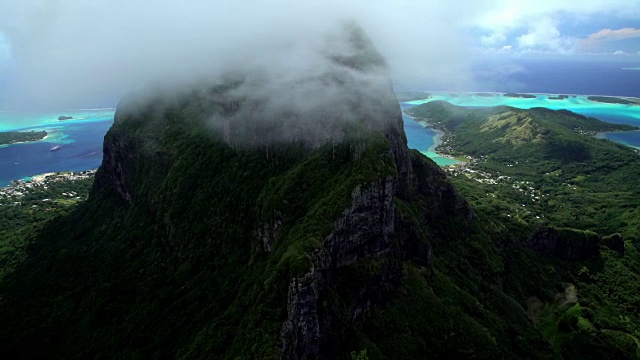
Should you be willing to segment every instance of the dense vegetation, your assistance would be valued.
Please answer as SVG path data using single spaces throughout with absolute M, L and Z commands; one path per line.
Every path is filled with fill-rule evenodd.
M 308 252 L 312 251 L 332 229 L 331 223 L 348 205 L 354 188 L 394 175 L 396 170 L 386 137 L 379 132 L 355 138 L 336 145 L 329 144 L 312 151 L 298 143 L 269 149 L 233 148 L 201 125 L 207 114 L 198 101 L 189 101 L 165 110 L 162 119 L 147 117 L 154 115 L 150 111 L 115 125 L 107 136 L 106 143 L 141 144 L 127 153 L 138 155 L 138 160 L 125 163 L 131 194 L 137 205 L 132 207 L 118 195 L 102 169 L 89 201 L 67 216 L 46 225 L 34 239 L 30 239 L 29 255 L 2 283 L 3 310 L 0 315 L 2 348 L 28 350 L 25 356 L 41 357 L 52 354 L 65 354 L 80 357 L 160 357 L 165 356 L 235 358 L 276 358 L 278 351 L 278 337 L 287 309 L 287 288 L 291 278 L 309 270 Z M 256 236 L 259 227 L 276 215 L 284 220 L 277 241 L 269 252 L 264 251 L 262 241 Z M 142 138 L 152 136 L 159 141 L 137 142 Z M 362 279 L 375 275 L 364 273 L 357 278 Z M 39 347 L 28 347 L 32 341 L 38 341 Z M 356 349 L 345 347 L 344 356 Z M 353 268 L 354 274 L 365 269 Z
M 6 189 L 0 195 L 0 246 L 0 280 L 18 264 L 24 260 L 25 249 L 28 244 L 28 239 L 43 226 L 57 217 L 64 216 L 74 209 L 77 204 L 88 197 L 89 191 L 93 182 L 93 178 L 73 181 L 51 182 L 44 186 L 31 186 L 22 190 L 21 195 L 8 195 Z
M 472 168 L 498 184 L 475 185 L 486 193 L 493 194 L 490 198 L 469 193 L 468 197 L 480 201 L 476 204 L 488 208 L 505 208 L 500 201 L 526 208 L 528 216 L 523 223 L 532 223 L 536 216 L 558 226 L 593 230 L 604 235 L 620 231 L 628 240 L 638 239 L 638 208 L 640 204 L 640 189 L 636 186 L 640 168 L 640 158 L 637 150 L 603 139 L 597 139 L 592 136 L 599 132 L 633 130 L 632 126 L 606 123 L 566 111 L 554 111 L 541 108 L 523 110 L 507 107 L 469 110 L 442 102 L 434 102 L 409 109 L 414 115 L 447 132 L 440 149 L 451 154 L 475 158 Z M 502 216 L 519 214 L 523 211 L 506 211 Z
M 20 142 L 28 142 L 40 140 L 47 136 L 47 131 L 30 131 L 28 132 L 0 132 L 0 145 L 12 144 Z
M 348 205 L 352 187 L 396 174 L 386 137 L 373 134 L 362 144 L 359 139 L 310 151 L 303 146 L 294 145 L 271 148 L 267 159 L 264 149 L 234 149 L 195 125 L 203 104 L 192 101 L 164 110 L 164 119 L 145 118 L 147 112 L 114 125 L 105 143 L 139 144 L 132 165 L 129 191 L 137 206 L 130 206 L 103 175 L 95 185 L 90 199 L 65 216 L 44 223 L 43 228 L 22 235 L 29 245 L 25 256 L 16 257 L 2 283 L 1 338 L 4 349 L 22 349 L 25 357 L 59 356 L 94 357 L 277 358 L 279 333 L 287 311 L 288 279 L 309 269 L 308 254 L 331 229 L 330 222 Z M 462 218 L 441 219 L 435 224 L 421 214 L 425 208 L 442 206 L 438 199 L 415 196 L 395 199 L 401 226 L 398 243 L 408 247 L 401 269 L 402 281 L 383 305 L 375 308 L 363 322 L 343 323 L 330 356 L 335 358 L 412 359 L 423 356 L 494 358 L 632 358 L 637 355 L 639 274 L 637 250 L 627 245 L 624 256 L 603 246 L 596 258 L 567 263 L 529 250 L 524 243 L 530 228 L 483 204 L 483 184 L 454 178 L 476 206 L 476 218 L 470 228 Z M 331 311 L 348 311 L 354 285 L 378 280 L 387 260 L 377 257 L 346 270 L 325 301 Z M 410 153 L 419 188 L 442 188 L 445 183 L 436 166 L 417 152 Z M 274 217 L 283 219 L 281 230 L 269 253 L 255 233 L 261 222 Z M 431 256 L 410 243 L 432 244 Z M 151 143 L 135 141 L 150 136 L 163 140 Z M 506 195 L 500 201 L 509 207 L 515 202 Z M 354 159 L 355 148 L 363 155 Z
M 7 239 L 0 288 L 0 348 L 21 358 L 370 359 L 459 358 L 494 359 L 620 359 L 640 357 L 640 261 L 637 244 L 638 155 L 631 150 L 591 136 L 596 132 L 629 129 L 566 112 L 504 108 L 472 111 L 437 102 L 415 108 L 418 115 L 449 133 L 444 150 L 474 158 L 472 173 L 486 178 L 471 180 L 464 172 L 452 174 L 454 183 L 470 200 L 473 210 L 439 167 L 416 151 L 408 151 L 397 104 L 388 88 L 375 89 L 350 80 L 382 75 L 383 60 L 358 33 L 350 32 L 351 52 L 327 59 L 338 68 L 320 75 L 322 87 L 344 92 L 336 109 L 279 108 L 244 91 L 242 78 L 181 93 L 127 97 L 119 107 L 114 124 L 105 137 L 104 157 L 87 201 L 52 211 L 39 220 L 37 211 L 16 214 L 3 235 Z M 277 137 L 293 118 L 327 131 L 314 139 Z M 305 87 L 319 79 L 305 79 Z
M 520 234 L 524 237 L 542 224 L 594 231 L 602 235 L 621 233 L 624 239 L 624 255 L 603 247 L 598 256 L 590 260 L 568 263 L 558 261 L 545 264 L 542 260 L 511 259 L 514 267 L 530 266 L 531 277 L 540 279 L 538 286 L 543 290 L 547 281 L 556 276 L 569 284 L 562 294 L 572 293 L 571 299 L 547 303 L 529 299 L 530 314 L 544 335 L 552 344 L 557 353 L 566 358 L 574 358 L 581 348 L 592 352 L 594 358 L 610 356 L 617 352 L 623 357 L 638 357 L 640 313 L 638 307 L 640 284 L 640 193 L 636 180 L 640 175 L 640 158 L 637 151 L 607 140 L 593 138 L 593 134 L 602 131 L 629 130 L 628 126 L 609 124 L 568 112 L 542 109 L 520 110 L 506 107 L 470 110 L 436 102 L 410 109 L 412 114 L 446 131 L 446 143 L 441 146 L 441 151 L 473 158 L 472 162 L 464 167 L 450 170 L 454 184 L 471 202 L 476 210 L 505 224 L 512 234 Z M 610 238 L 604 237 L 600 243 L 605 244 Z
M 138 155 L 122 163 L 128 176 L 126 188 L 136 205 L 130 204 L 102 168 L 89 200 L 53 220 L 54 211 L 30 228 L 24 221 L 36 220 L 38 211 L 19 216 L 4 233 L 2 303 L 0 340 L 7 351 L 23 350 L 24 357 L 62 356 L 93 357 L 277 358 L 281 327 L 287 313 L 289 279 L 310 269 L 308 255 L 331 230 L 331 223 L 348 205 L 353 188 L 398 174 L 387 137 L 379 133 L 360 134 L 340 144 L 329 144 L 312 151 L 298 143 L 265 149 L 234 148 L 197 124 L 205 118 L 207 104 L 196 98 L 165 107 L 159 119 L 158 112 L 145 110 L 113 125 L 105 144 L 127 144 L 122 153 Z M 610 224 L 586 227 L 608 235 L 616 227 L 628 238 L 623 255 L 602 245 L 597 256 L 570 263 L 529 250 L 524 241 L 540 221 L 515 210 L 527 198 L 510 185 L 480 183 L 460 175 L 452 179 L 476 208 L 475 220 L 471 224 L 456 215 L 433 222 L 424 212 L 454 201 L 434 198 L 432 192 L 396 198 L 399 246 L 405 247 L 401 268 L 402 280 L 388 297 L 363 320 L 338 326 L 328 358 L 411 359 L 420 357 L 533 358 L 632 358 L 638 356 L 640 257 L 632 243 L 633 229 Z M 512 108 L 481 113 L 493 119 L 486 127 L 517 157 L 519 146 L 528 146 L 523 137 L 537 138 L 537 134 L 515 129 L 521 123 L 539 132 L 546 121 L 565 119 L 546 132 L 540 146 L 557 132 L 572 141 L 585 142 L 590 158 L 600 158 L 592 144 L 627 156 L 627 149 L 586 135 L 604 125 L 567 113 L 538 110 L 519 119 Z M 390 260 L 376 257 L 343 270 L 324 299 L 328 314 L 348 313 L 362 284 L 376 285 Z M 482 155 L 482 149 L 464 154 L 486 159 L 477 165 L 487 172 L 499 169 L 522 181 L 534 181 L 534 172 L 549 164 L 565 171 L 578 171 L 574 160 L 549 154 L 549 150 L 526 149 L 532 168 L 507 166 L 522 161 L 515 157 L 501 164 L 500 149 L 487 140 L 492 155 Z M 417 152 L 410 153 L 417 189 L 444 189 L 446 183 L 440 169 Z M 280 231 L 268 252 L 257 233 L 262 223 L 281 218 Z M 451 150 L 464 140 L 465 118 L 474 119 L 480 115 L 468 113 L 449 130 Z M 550 207 L 544 215 L 560 229 L 564 208 Z M 38 202 L 61 191 L 51 188 L 23 200 Z M 433 105 L 441 125 L 451 124 L 444 110 Z M 570 242 L 583 236 L 573 230 L 559 231 Z M 632 186 L 620 186 L 619 192 L 633 192 Z M 565 201 L 561 192 L 554 195 L 557 202 Z M 609 197 L 609 206 L 620 198 Z M 542 156 L 537 163 L 530 154 Z

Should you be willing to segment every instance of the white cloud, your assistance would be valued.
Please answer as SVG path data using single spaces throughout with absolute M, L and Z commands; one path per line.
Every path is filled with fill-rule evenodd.
M 485 35 L 481 37 L 481 41 L 482 45 L 489 47 L 491 47 L 499 45 L 505 42 L 506 40 L 506 36 L 500 32 L 496 32 L 489 35 Z
M 619 56 L 620 55 L 628 55 L 627 53 L 621 50 L 616 50 L 618 51 L 613 52 L 613 55 Z
M 481 1 L 481 5 L 477 5 L 479 10 L 475 17 L 471 18 L 468 26 L 474 28 L 481 44 L 488 48 L 494 48 L 497 44 L 491 42 L 493 34 L 502 34 L 508 39 L 516 38 L 515 50 L 526 53 L 537 52 L 570 54 L 584 47 L 579 40 L 561 33 L 558 26 L 570 21 L 574 23 L 587 23 L 595 17 L 599 19 L 622 19 L 637 20 L 640 16 L 640 1 L 618 0 L 603 1 L 599 0 L 539 0 L 535 1 L 523 0 L 498 0 L 494 1 Z M 629 34 L 628 30 L 623 32 L 601 33 L 612 38 L 625 36 Z
M 471 59 L 465 47 L 464 35 L 457 20 L 469 14 L 458 10 L 470 7 L 453 6 L 435 0 L 407 1 L 400 5 L 383 0 L 349 1 L 328 0 L 323 2 L 278 0 L 243 0 L 233 1 L 185 0 L 178 3 L 173 0 L 68 0 L 52 1 L 32 0 L 0 1 L 0 28 L 10 39 L 16 66 L 16 82 L 22 87 L 22 92 L 40 100 L 56 102 L 98 93 L 122 94 L 151 79 L 210 73 L 230 65 L 241 64 L 250 59 L 268 57 L 274 48 L 293 42 L 316 42 L 342 20 L 355 19 L 365 30 L 388 61 L 397 84 L 411 81 L 428 87 L 443 84 L 452 89 L 467 87 L 472 81 L 469 65 Z
M 587 40 L 594 41 L 613 41 L 626 39 L 633 38 L 640 38 L 640 29 L 632 28 L 623 28 L 617 30 L 607 29 L 603 29 L 599 31 L 588 36 Z
M 587 51 L 596 50 L 605 44 L 622 40 L 629 39 L 640 38 L 640 29 L 632 28 L 625 28 L 614 30 L 606 28 L 591 34 L 585 38 L 580 40 L 578 44 L 580 49 L 583 51 Z
M 527 33 L 517 38 L 519 46 L 523 48 L 558 48 L 558 41 L 560 34 L 555 25 L 550 19 L 542 19 L 544 20 L 533 23 L 529 28 Z
M 640 2 L 625 0 L 610 0 L 606 1 L 598 0 L 539 0 L 535 1 L 525 0 L 497 0 L 495 1 L 480 1 L 484 6 L 474 19 L 474 24 L 485 29 L 513 29 L 520 28 L 530 19 L 552 16 L 565 16 L 569 14 L 587 21 L 592 16 L 602 17 L 607 16 L 614 16 L 634 20 L 640 19 Z
M 529 52 L 570 53 L 576 49 L 576 40 L 558 31 L 569 13 L 574 21 L 588 21 L 594 17 L 612 16 L 635 20 L 640 19 L 640 1 L 620 0 L 450 0 L 445 2 L 434 0 L 402 0 L 396 3 L 385 0 L 326 0 L 322 2 L 282 0 L 184 0 L 178 3 L 174 0 L 0 0 L 0 32 L 5 32 L 11 43 L 11 54 L 15 60 L 15 77 L 25 93 L 54 101 L 98 92 L 122 93 L 149 79 L 183 73 L 196 73 L 264 56 L 274 45 L 314 38 L 333 26 L 337 19 L 353 18 L 360 23 L 389 62 L 397 84 L 412 83 L 434 88 L 439 84 L 453 90 L 471 86 L 470 64 L 478 48 L 492 54 L 521 54 Z M 8 53 L 8 48 L 0 43 L 0 52 Z M 608 34 L 612 37 L 623 35 L 619 32 Z

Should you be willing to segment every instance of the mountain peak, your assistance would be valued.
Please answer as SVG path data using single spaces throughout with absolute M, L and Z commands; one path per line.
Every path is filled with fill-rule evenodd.
M 193 84 L 180 89 L 145 89 L 124 99 L 118 107 L 115 122 L 119 123 L 133 114 L 147 111 L 151 105 L 158 111 L 162 106 L 171 107 L 175 105 L 193 108 L 204 126 L 221 135 L 225 141 L 235 147 L 255 146 L 262 147 L 282 143 L 302 143 L 312 148 L 316 148 L 328 142 L 336 143 L 360 133 L 382 130 L 390 126 L 400 128 L 395 116 L 398 109 L 385 61 L 359 26 L 353 23 L 346 23 L 337 31 L 326 35 L 317 42 L 293 43 L 287 44 L 265 55 L 265 59 L 252 61 L 232 69 L 207 83 Z

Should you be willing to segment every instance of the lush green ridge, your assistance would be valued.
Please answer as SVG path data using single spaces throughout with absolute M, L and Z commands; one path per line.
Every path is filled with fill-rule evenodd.
M 28 142 L 40 140 L 47 136 L 47 131 L 30 131 L 28 132 L 0 132 L 0 145 L 4 145 L 17 143 L 22 142 Z
M 632 130 L 631 126 L 606 123 L 565 111 L 553 111 L 540 108 L 525 110 L 503 107 L 480 110 L 469 110 L 441 102 L 435 102 L 410 109 L 412 114 L 448 132 L 439 150 L 455 155 L 468 155 L 475 159 L 471 167 L 477 171 L 475 178 L 485 178 L 486 183 L 496 183 L 486 187 L 488 192 L 493 188 L 501 189 L 500 193 L 509 194 L 506 198 L 507 202 L 523 205 L 533 217 L 538 216 L 560 226 L 588 229 L 605 234 L 621 231 L 627 239 L 638 239 L 637 221 L 631 221 L 638 212 L 640 189 L 635 185 L 640 171 L 640 158 L 635 150 L 607 140 L 593 138 L 594 134 L 604 131 Z
M 602 131 L 628 130 L 627 126 L 609 124 L 564 111 L 553 111 L 542 109 L 520 110 L 506 107 L 470 110 L 436 102 L 411 109 L 412 114 L 446 131 L 446 142 L 439 150 L 458 155 L 468 155 L 474 159 L 470 164 L 450 171 L 451 179 L 478 211 L 504 223 L 514 235 L 526 236 L 543 222 L 554 226 L 592 230 L 601 234 L 622 233 L 625 239 L 624 256 L 603 247 L 596 258 L 572 263 L 555 262 L 552 269 L 539 260 L 515 257 L 511 263 L 514 268 L 530 267 L 531 279 L 539 278 L 538 289 L 544 289 L 549 280 L 557 276 L 568 284 L 575 297 L 564 304 L 560 301 L 545 302 L 533 297 L 526 303 L 540 330 L 563 358 L 575 358 L 577 353 L 590 353 L 593 358 L 612 356 L 616 353 L 623 358 L 640 357 L 638 350 L 640 315 L 637 307 L 640 288 L 640 202 L 640 190 L 636 185 L 640 172 L 640 158 L 636 151 L 610 141 L 593 138 L 593 134 Z M 511 289 L 517 293 L 522 291 L 519 285 Z M 611 244 L 606 236 L 601 243 Z M 524 290 L 520 298 L 527 296 Z

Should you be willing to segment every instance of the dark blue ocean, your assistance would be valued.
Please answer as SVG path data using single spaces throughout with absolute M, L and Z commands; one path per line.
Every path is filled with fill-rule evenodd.
M 577 59 L 571 58 L 563 59 L 519 59 L 483 61 L 474 66 L 473 72 L 476 76 L 475 87 L 468 91 L 509 92 L 566 94 L 600 95 L 640 97 L 640 71 L 627 69 L 640 67 L 640 59 L 636 57 L 624 57 L 618 60 L 601 61 L 592 59 Z
M 32 143 L 18 144 L 0 148 L 0 186 L 6 186 L 13 180 L 44 173 L 64 171 L 80 171 L 98 168 L 102 160 L 102 145 L 104 136 L 113 122 L 113 118 L 108 119 L 73 123 L 54 126 L 36 126 L 38 130 L 43 129 L 55 135 L 51 142 L 45 140 Z M 55 146 L 61 146 L 57 151 L 50 151 Z M 26 128 L 21 130 L 31 130 Z

